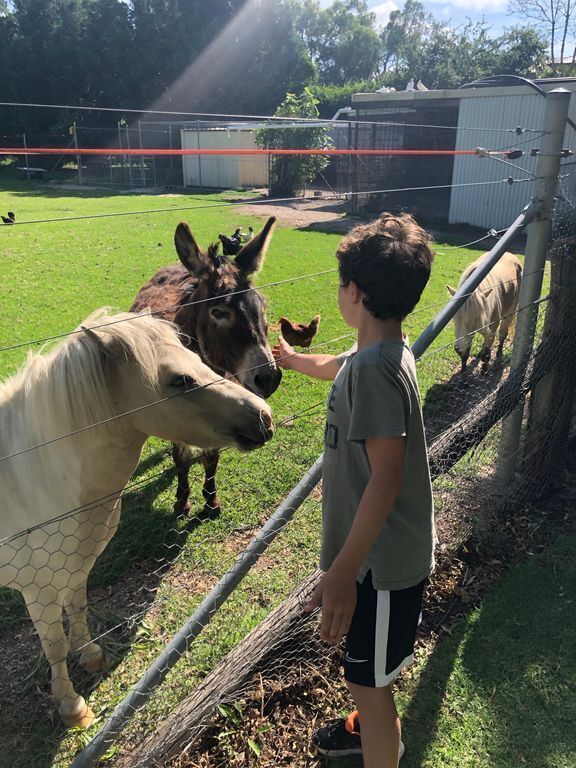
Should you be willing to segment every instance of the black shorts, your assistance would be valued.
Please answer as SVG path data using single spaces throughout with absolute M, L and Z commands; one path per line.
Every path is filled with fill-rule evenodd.
M 426 580 L 410 588 L 392 591 L 376 590 L 372 583 L 372 575 L 370 570 L 362 583 L 357 585 L 357 603 L 349 631 L 346 637 L 346 650 L 344 660 L 344 675 L 346 680 L 354 684 L 370 687 L 384 687 L 390 684 L 405 666 L 412 663 L 416 631 L 420 620 L 422 597 Z

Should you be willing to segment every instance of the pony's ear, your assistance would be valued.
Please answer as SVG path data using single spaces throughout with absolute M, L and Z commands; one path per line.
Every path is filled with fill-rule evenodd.
M 453 297 L 456 293 L 456 289 L 448 285 L 446 285 L 447 290 L 449 294 L 449 295 Z
M 258 273 L 261 269 L 263 265 L 266 252 L 271 238 L 272 230 L 276 221 L 276 217 L 270 217 L 261 231 L 246 244 L 238 253 L 234 262 L 240 270 L 245 276 Z
M 487 299 L 489 297 L 493 290 L 493 287 L 490 287 L 482 291 L 482 296 Z
M 198 275 L 210 269 L 210 261 L 209 257 L 197 244 L 187 223 L 181 222 L 177 227 L 175 232 L 174 239 L 176 250 L 180 260 L 184 267 L 193 275 Z

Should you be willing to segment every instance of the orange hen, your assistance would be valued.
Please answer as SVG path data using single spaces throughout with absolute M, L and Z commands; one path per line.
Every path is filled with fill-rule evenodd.
M 309 347 L 318 329 L 320 320 L 320 315 L 316 315 L 308 325 L 300 323 L 294 323 L 285 317 L 281 317 L 279 321 L 280 329 L 283 336 L 287 343 L 293 346 Z

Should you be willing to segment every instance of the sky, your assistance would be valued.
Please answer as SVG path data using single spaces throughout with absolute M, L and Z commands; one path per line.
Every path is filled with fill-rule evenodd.
M 500 35 L 505 27 L 528 24 L 528 20 L 519 15 L 513 15 L 508 13 L 509 0 L 423 0 L 426 10 L 440 21 L 450 21 L 455 25 L 465 24 L 469 18 L 475 22 L 485 19 L 491 26 L 493 36 Z M 383 25 L 387 23 L 390 12 L 403 6 L 403 0 L 368 0 L 368 6 L 377 16 L 378 22 Z M 321 5 L 328 8 L 334 0 L 321 0 Z

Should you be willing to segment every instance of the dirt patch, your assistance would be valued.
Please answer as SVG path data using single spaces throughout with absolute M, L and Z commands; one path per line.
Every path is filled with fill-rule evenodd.
M 244 215 L 276 216 L 280 224 L 299 229 L 345 234 L 358 223 L 358 219 L 348 216 L 347 205 L 344 201 L 314 197 L 294 201 L 246 204 L 239 209 Z

